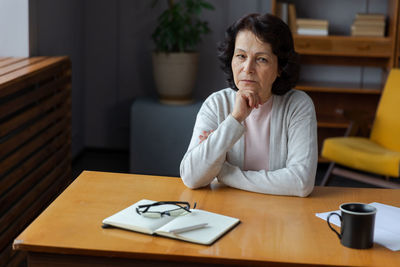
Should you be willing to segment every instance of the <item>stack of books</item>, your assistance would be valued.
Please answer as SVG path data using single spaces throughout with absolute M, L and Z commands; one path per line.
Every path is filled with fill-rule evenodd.
M 354 21 L 351 27 L 351 35 L 354 36 L 365 36 L 384 37 L 385 35 L 386 18 L 384 14 L 372 14 L 358 13 L 355 17 Z
M 313 19 L 308 19 L 300 18 L 296 20 L 297 32 L 297 34 L 302 35 L 310 35 L 327 36 L 328 34 L 328 28 L 329 24 L 327 20 Z

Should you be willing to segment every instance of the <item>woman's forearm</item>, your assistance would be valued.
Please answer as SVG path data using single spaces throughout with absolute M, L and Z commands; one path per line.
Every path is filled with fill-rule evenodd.
M 229 186 L 240 189 L 259 193 L 281 195 L 286 195 L 304 197 L 308 196 L 313 190 L 315 178 L 315 172 L 313 168 L 304 168 L 300 166 L 296 166 L 284 168 L 278 170 L 265 172 L 265 170 L 257 171 L 243 171 L 238 167 L 225 162 L 218 176 L 219 181 Z
M 226 153 L 240 138 L 244 132 L 244 127 L 231 116 L 228 116 L 208 137 L 206 140 L 197 140 L 199 135 L 205 130 L 209 131 L 209 129 L 204 129 L 204 122 L 196 122 L 195 129 L 192 138 L 191 145 L 184 156 L 180 166 L 180 171 L 181 177 L 185 185 L 191 188 L 199 188 L 207 185 L 217 176 L 220 171 L 222 166 L 226 160 Z

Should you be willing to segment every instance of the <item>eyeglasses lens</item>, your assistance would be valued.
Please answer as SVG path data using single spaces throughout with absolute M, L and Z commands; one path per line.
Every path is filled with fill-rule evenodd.
M 159 218 L 163 216 L 163 215 L 172 216 L 180 216 L 189 213 L 186 209 L 189 207 L 171 204 L 165 204 L 163 205 L 153 206 L 148 208 L 147 211 L 140 213 L 144 216 L 150 218 Z

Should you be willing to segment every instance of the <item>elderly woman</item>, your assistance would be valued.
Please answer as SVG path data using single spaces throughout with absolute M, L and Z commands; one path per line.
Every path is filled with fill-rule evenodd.
M 287 25 L 278 18 L 272 15 L 251 14 L 242 18 L 227 29 L 225 39 L 219 46 L 220 59 L 230 87 L 214 93 L 207 98 L 198 113 L 190 145 L 180 164 L 180 174 L 185 185 L 191 188 L 198 188 L 208 185 L 216 178 L 223 184 L 240 189 L 267 194 L 288 195 L 305 197 L 313 191 L 317 162 L 317 147 L 316 116 L 312 101 L 304 92 L 292 89 L 298 80 L 299 67 L 291 33 Z

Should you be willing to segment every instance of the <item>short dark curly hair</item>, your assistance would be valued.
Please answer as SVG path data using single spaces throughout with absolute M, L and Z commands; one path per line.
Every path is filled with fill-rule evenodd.
M 261 40 L 271 45 L 272 51 L 278 58 L 278 72 L 281 74 L 277 77 L 272 86 L 272 94 L 282 95 L 295 86 L 298 80 L 300 67 L 298 54 L 295 52 L 292 34 L 288 26 L 279 18 L 270 14 L 259 15 L 261 14 L 252 13 L 243 17 L 231 25 L 226 31 L 224 41 L 218 45 L 218 57 L 221 63 L 222 70 L 226 73 L 229 86 L 233 89 L 238 90 L 234 82 L 231 64 L 232 58 L 234 53 L 236 37 L 239 31 L 245 30 L 249 30 Z

